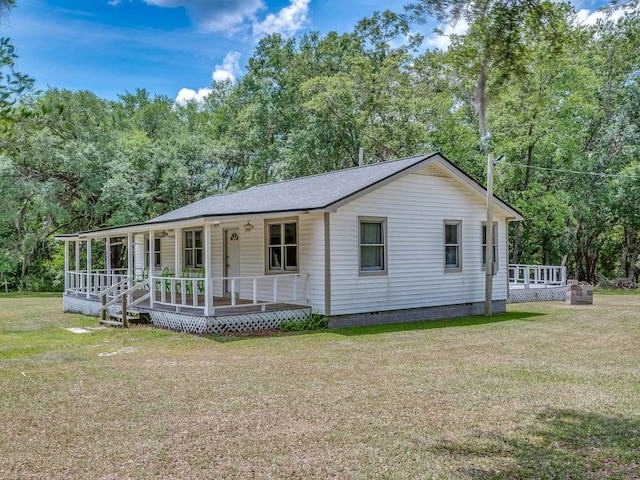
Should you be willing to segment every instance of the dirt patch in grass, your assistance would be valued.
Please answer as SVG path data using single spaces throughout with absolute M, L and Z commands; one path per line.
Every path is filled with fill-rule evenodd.
M 569 307 L 561 303 L 512 305 L 508 315 L 484 322 L 481 318 L 373 329 L 317 332 L 309 335 L 242 336 L 231 342 L 143 327 L 98 330 L 78 335 L 64 328 L 96 326 L 96 319 L 60 313 L 60 304 L 41 297 L 0 299 L 0 415 L 4 434 L 0 436 L 0 478 L 484 478 L 488 479 L 535 478 L 636 478 L 640 461 L 640 351 L 640 296 L 596 296 L 594 306 Z

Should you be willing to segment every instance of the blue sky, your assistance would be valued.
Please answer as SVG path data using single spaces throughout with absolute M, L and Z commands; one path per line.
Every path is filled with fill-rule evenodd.
M 269 33 L 279 32 L 286 36 L 297 36 L 314 29 L 324 34 L 330 31 L 350 32 L 359 20 L 377 11 L 388 9 L 399 12 L 408 0 L 73 0 L 18 0 L 16 7 L 2 26 L 0 36 L 10 36 L 19 54 L 18 70 L 35 78 L 38 89 L 57 87 L 75 90 L 89 89 L 102 98 L 113 99 L 126 91 L 133 92 L 137 88 L 145 88 L 151 93 L 182 99 L 193 98 L 205 93 L 213 80 L 239 77 L 259 38 Z M 576 0 L 577 9 L 585 9 L 585 17 L 594 11 L 596 0 Z M 432 38 L 431 45 L 438 44 L 438 39 Z

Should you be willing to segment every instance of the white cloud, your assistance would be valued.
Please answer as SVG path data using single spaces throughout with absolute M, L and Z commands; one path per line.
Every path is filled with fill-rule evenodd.
M 241 72 L 239 61 L 242 53 L 235 51 L 229 51 L 225 57 L 221 65 L 216 65 L 212 77 L 214 81 L 220 81 L 229 80 L 234 81 Z
M 435 34 L 426 40 L 426 45 L 430 47 L 434 47 L 445 51 L 450 46 L 450 35 L 455 35 L 466 34 L 469 24 L 462 18 L 457 21 L 455 25 L 450 24 L 446 26 L 441 34 Z
M 144 0 L 146 4 L 167 8 L 185 8 L 187 13 L 193 22 L 199 26 L 202 30 L 209 32 L 225 32 L 230 33 L 235 31 L 248 19 L 253 19 L 256 12 L 261 9 L 266 8 L 262 0 Z
M 258 38 L 273 33 L 279 33 L 287 37 L 291 37 L 297 32 L 307 26 L 309 19 L 309 4 L 310 0 L 290 0 L 290 5 L 281 9 L 278 13 L 269 13 L 263 21 L 254 23 L 253 30 L 254 37 Z
M 580 25 L 595 25 L 599 20 L 603 20 L 610 19 L 616 21 L 622 17 L 625 13 L 626 9 L 616 9 L 610 14 L 604 11 L 600 10 L 595 11 L 591 11 L 587 9 L 579 9 L 576 14 L 576 23 Z
M 190 89 L 182 88 L 179 92 L 176 98 L 175 102 L 180 104 L 184 104 L 193 102 L 198 103 L 202 103 L 206 97 L 213 91 L 207 88 L 202 88 L 197 91 Z
M 235 51 L 229 51 L 223 60 L 222 65 L 216 65 L 212 76 L 213 82 L 229 80 L 234 81 L 241 72 L 239 61 L 242 53 Z M 180 104 L 193 103 L 203 103 L 204 99 L 212 92 L 212 88 L 201 88 L 197 91 L 183 87 L 179 92 L 174 103 Z

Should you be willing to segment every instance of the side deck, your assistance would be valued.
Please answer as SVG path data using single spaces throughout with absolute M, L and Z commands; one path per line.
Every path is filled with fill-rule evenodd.
M 560 266 L 518 265 L 513 264 L 509 266 L 509 292 L 507 303 L 518 303 L 548 301 L 564 301 L 566 296 L 566 267 Z

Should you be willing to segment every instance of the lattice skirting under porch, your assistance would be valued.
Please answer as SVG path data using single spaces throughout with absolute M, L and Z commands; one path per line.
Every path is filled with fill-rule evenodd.
M 310 308 L 248 313 L 237 315 L 227 315 L 216 317 L 203 317 L 165 311 L 148 311 L 154 326 L 188 333 L 203 334 L 220 333 L 278 328 L 281 322 L 287 320 L 304 321 L 310 314 Z
M 554 301 L 565 301 L 566 291 L 566 287 L 562 286 L 562 287 L 539 288 L 521 289 L 510 289 L 507 303 L 520 303 L 531 302 Z
M 63 312 L 81 313 L 88 316 L 99 316 L 101 304 L 94 300 L 85 299 L 67 295 L 63 295 Z

